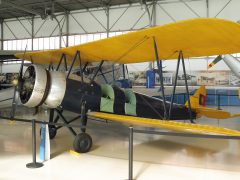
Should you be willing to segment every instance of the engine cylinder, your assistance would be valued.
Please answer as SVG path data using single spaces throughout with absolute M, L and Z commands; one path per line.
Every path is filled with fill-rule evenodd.
M 23 81 L 21 85 L 20 92 L 20 99 L 23 105 L 27 106 L 28 107 L 35 107 L 41 104 L 41 103 L 43 99 L 47 88 L 48 78 L 47 71 L 42 67 L 38 65 L 30 65 L 25 72 L 23 77 Z
M 50 108 L 55 108 L 61 105 L 63 99 L 65 94 L 66 88 L 66 81 L 65 74 L 61 72 L 51 71 L 45 70 L 43 66 L 37 65 L 30 65 L 25 72 L 23 77 L 23 81 L 20 88 L 20 98 L 23 105 L 29 107 L 35 107 L 39 106 L 43 104 Z

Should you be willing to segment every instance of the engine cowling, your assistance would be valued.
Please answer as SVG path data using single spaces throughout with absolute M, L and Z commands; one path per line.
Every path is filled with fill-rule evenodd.
M 45 68 L 39 65 L 32 65 L 27 68 L 27 69 L 24 74 L 20 88 L 20 99 L 23 105 L 29 107 L 35 107 L 39 106 L 43 104 L 50 108 L 54 108 L 58 107 L 61 103 L 63 99 L 66 89 L 66 81 L 65 74 L 61 72 L 51 71 L 46 70 Z

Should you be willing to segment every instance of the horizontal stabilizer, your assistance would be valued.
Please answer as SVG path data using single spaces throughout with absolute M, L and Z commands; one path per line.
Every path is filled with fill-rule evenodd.
M 146 127 L 151 127 L 165 129 L 181 132 L 184 132 L 198 134 L 204 134 L 219 135 L 240 136 L 240 131 L 224 128 L 206 125 L 187 123 L 179 122 L 168 120 L 164 120 L 145 118 L 122 115 L 111 114 L 98 112 L 89 112 L 88 115 L 92 116 L 92 117 L 104 119 L 134 125 L 138 125 Z
M 232 115 L 231 118 L 235 118 L 240 117 L 240 113 L 239 113 Z
M 212 108 L 200 107 L 196 109 L 196 111 L 198 118 L 202 116 L 209 117 L 207 118 L 222 119 L 227 119 L 232 117 L 230 113 L 226 111 L 214 109 Z

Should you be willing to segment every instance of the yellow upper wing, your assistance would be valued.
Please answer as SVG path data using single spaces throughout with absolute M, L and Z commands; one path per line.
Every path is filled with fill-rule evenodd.
M 134 125 L 139 125 L 143 126 L 159 128 L 171 130 L 176 131 L 192 133 L 197 134 L 206 134 L 219 135 L 240 136 L 240 131 L 224 128 L 206 125 L 195 124 L 179 122 L 167 120 L 152 119 L 148 118 L 143 118 L 130 116 L 111 114 L 99 112 L 91 112 L 87 114 L 89 115 L 98 118 L 114 121 L 131 124 Z
M 26 53 L 24 59 L 31 60 L 35 63 L 41 64 L 58 63 L 62 53 L 66 53 L 68 62 L 69 64 L 78 49 L 81 53 L 81 59 L 85 62 L 94 62 L 102 60 L 106 60 L 121 63 L 133 63 L 149 61 L 154 61 L 155 59 L 153 44 L 153 37 L 156 38 L 160 59 L 176 59 L 179 51 L 183 51 L 185 57 L 193 57 L 208 56 L 222 54 L 228 54 L 240 52 L 239 46 L 240 44 L 240 25 L 234 22 L 230 21 L 212 18 L 199 18 L 195 19 L 192 19 L 146 29 L 110 38 L 84 44 L 56 50 L 41 51 L 35 52 L 30 52 Z M 21 54 L 16 54 L 16 57 L 23 58 L 23 53 Z

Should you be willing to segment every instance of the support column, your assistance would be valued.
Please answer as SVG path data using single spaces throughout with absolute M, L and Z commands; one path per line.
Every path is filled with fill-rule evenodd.
M 110 25 L 109 12 L 109 7 L 107 4 L 106 9 L 107 23 L 106 34 L 107 32 L 107 39 L 109 36 L 110 29 Z
M 34 48 L 34 40 L 33 42 L 34 36 L 34 15 L 32 18 L 32 24 L 31 37 L 32 46 L 31 48 L 32 52 Z
M 209 0 L 206 0 L 206 17 L 209 18 Z
M 70 46 L 69 45 L 69 12 L 66 12 L 65 16 L 66 22 L 66 47 Z
M 147 12 L 149 20 L 149 27 L 153 27 L 156 26 L 156 1 L 153 1 L 152 8 L 152 13 L 150 13 L 149 5 L 148 5 L 146 1 L 143 1 L 144 6 Z M 154 67 L 154 62 L 149 62 L 149 68 L 151 71 Z
M 1 50 L 5 49 L 3 47 L 3 38 L 4 40 L 3 33 L 3 29 L 4 31 L 3 26 L 3 21 L 5 20 L 1 19 L 0 21 L 1 27 Z
M 157 1 L 155 1 L 154 0 L 153 5 L 152 9 L 153 7 L 152 12 L 152 19 L 151 19 L 152 21 L 152 25 L 153 27 L 156 26 L 157 22 L 156 21 L 157 16 L 156 11 L 157 13 L 156 8 Z

